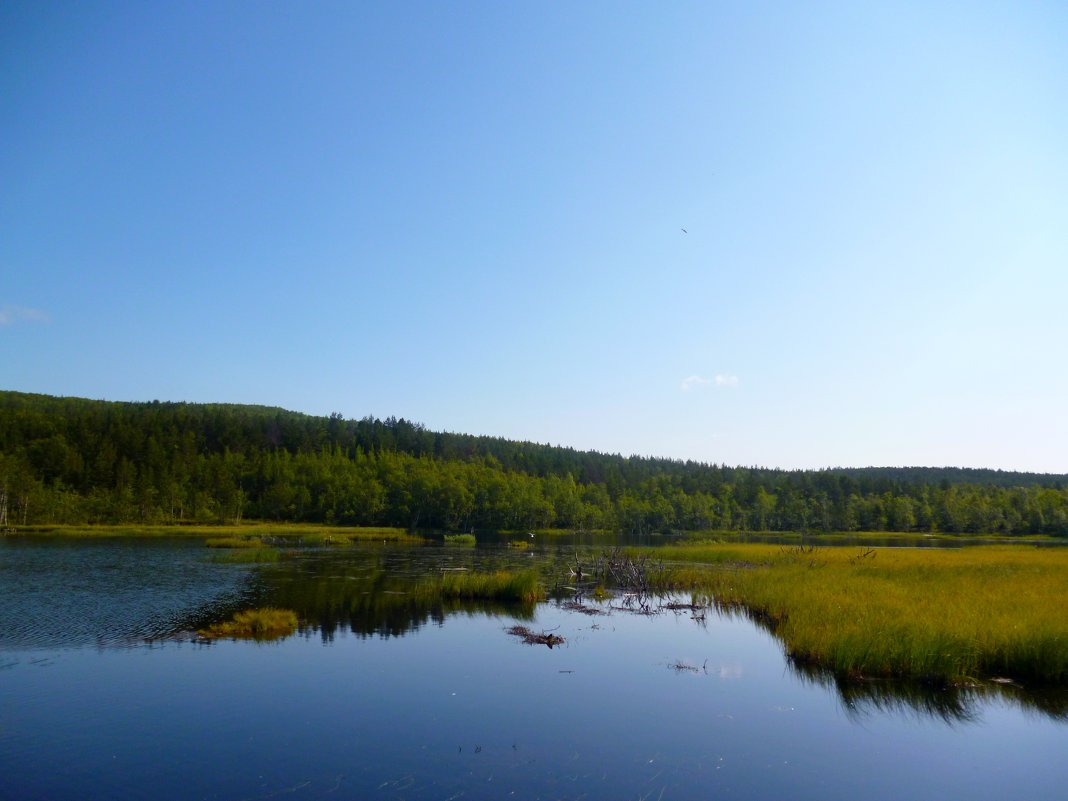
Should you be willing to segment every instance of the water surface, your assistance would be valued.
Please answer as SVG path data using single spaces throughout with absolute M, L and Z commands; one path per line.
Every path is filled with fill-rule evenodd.
M 405 594 L 406 583 L 445 568 L 519 566 L 561 556 L 503 549 L 379 546 L 305 552 L 262 566 L 221 564 L 197 542 L 2 542 L 0 556 L 0 798 L 307 799 L 597 799 L 826 799 L 1061 798 L 1068 776 L 1068 730 L 1059 696 L 926 691 L 880 683 L 840 686 L 822 673 L 801 674 L 790 666 L 774 636 L 743 618 L 666 612 L 648 617 L 623 611 L 618 600 L 600 605 L 601 615 L 580 615 L 552 602 L 530 607 L 419 604 Z M 224 641 L 205 645 L 175 635 L 241 607 L 271 601 L 297 609 L 304 623 L 296 636 L 270 644 Z M 505 631 L 516 622 L 566 637 L 563 647 L 527 646 Z

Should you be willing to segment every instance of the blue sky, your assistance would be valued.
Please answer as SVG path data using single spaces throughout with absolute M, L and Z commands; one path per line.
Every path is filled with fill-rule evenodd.
M 404 416 L 440 430 L 482 433 L 599 450 L 762 466 L 960 465 L 1068 473 L 1068 6 L 1062 3 L 309 3 L 6 3 L 0 13 L 0 388 L 104 399 L 260 403 L 316 414 Z

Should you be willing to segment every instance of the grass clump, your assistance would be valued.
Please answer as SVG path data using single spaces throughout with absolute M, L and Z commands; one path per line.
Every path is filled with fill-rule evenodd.
M 735 544 L 678 546 L 657 551 L 677 563 L 668 573 L 675 588 L 707 593 L 720 608 L 741 609 L 773 629 L 796 661 L 828 667 L 840 675 L 898 677 L 947 683 L 976 678 L 1010 677 L 1033 682 L 1068 684 L 1068 618 L 1062 613 L 1068 592 L 1068 549 L 983 546 L 956 549 L 838 548 Z
M 477 544 L 477 540 L 474 534 L 464 533 L 465 534 L 444 535 L 444 545 L 461 546 L 473 546 Z
M 537 573 L 533 571 L 512 572 L 508 571 L 498 571 L 491 573 L 449 573 L 444 575 L 440 584 L 440 591 L 443 598 L 477 599 L 522 602 L 531 603 L 545 596 Z
M 215 624 L 198 632 L 200 636 L 209 639 L 227 638 L 236 639 L 253 639 L 261 641 L 275 639 L 289 635 L 295 631 L 298 621 L 296 613 L 290 610 L 266 607 L 237 613 L 231 621 Z
M 422 538 L 409 533 L 406 529 L 393 527 L 359 527 L 345 530 L 345 535 L 350 542 L 365 541 L 377 541 L 381 540 L 388 541 L 415 541 L 422 542 Z
M 319 530 L 306 531 L 299 532 L 301 541 L 303 545 L 342 547 L 368 542 L 424 542 L 422 538 L 408 533 L 405 529 L 386 527 L 371 527 L 349 528 L 332 527 Z
M 512 540 L 507 544 L 511 548 L 521 550 L 529 549 L 529 541 L 520 539 L 518 540 Z

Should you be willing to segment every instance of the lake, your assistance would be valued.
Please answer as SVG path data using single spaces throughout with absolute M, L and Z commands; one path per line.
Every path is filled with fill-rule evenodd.
M 1015 688 L 940 691 L 885 682 L 845 683 L 791 666 L 775 636 L 743 617 L 682 611 L 636 614 L 618 597 L 586 604 L 595 615 L 564 608 L 567 594 L 537 605 L 426 603 L 408 592 L 414 581 L 444 570 L 539 566 L 566 582 L 569 548 L 549 546 L 520 551 L 499 544 L 467 548 L 378 544 L 339 549 L 298 549 L 264 565 L 232 563 L 197 539 L 0 540 L 0 799 L 663 799 L 1062 799 L 1068 780 L 1068 706 L 1063 693 Z M 303 622 L 295 635 L 275 642 L 199 641 L 190 632 L 243 608 L 265 604 L 295 609 Z M 566 638 L 557 648 L 525 644 L 507 630 L 516 623 Z

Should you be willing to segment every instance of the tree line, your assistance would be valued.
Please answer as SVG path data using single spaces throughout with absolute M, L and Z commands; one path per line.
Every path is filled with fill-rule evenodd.
M 146 402 L 120 403 L 0 391 L 0 524 L 233 522 L 241 518 L 461 531 L 540 528 L 615 529 L 638 533 L 672 530 L 827 531 L 881 531 L 1068 535 L 1068 476 L 954 468 L 843 468 L 791 471 L 601 453 L 488 437 L 432 431 L 404 419 L 317 417 L 264 406 Z

